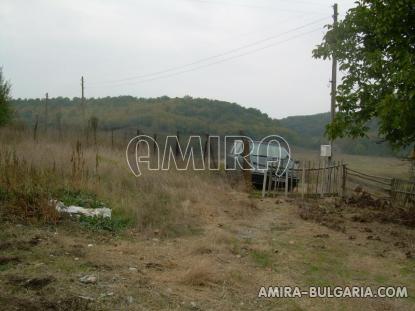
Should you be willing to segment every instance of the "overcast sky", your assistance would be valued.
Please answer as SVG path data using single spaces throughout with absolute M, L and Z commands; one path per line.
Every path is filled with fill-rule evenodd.
M 85 97 L 128 95 L 141 97 L 182 96 L 204 97 L 235 102 L 246 107 L 255 107 L 275 118 L 324 112 L 329 110 L 329 83 L 331 68 L 330 61 L 314 60 L 311 56 L 312 48 L 320 42 L 324 33 L 323 25 L 331 22 L 333 2 L 324 0 L 72 0 L 0 0 L 0 64 L 7 79 L 12 82 L 12 97 L 43 97 L 46 91 L 52 96 L 80 96 L 80 76 L 85 76 Z M 353 0 L 338 0 L 340 15 L 353 5 Z

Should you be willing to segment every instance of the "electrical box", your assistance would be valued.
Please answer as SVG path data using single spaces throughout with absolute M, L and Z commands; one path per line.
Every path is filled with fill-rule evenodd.
M 321 145 L 321 157 L 331 157 L 332 152 L 331 151 L 331 145 Z

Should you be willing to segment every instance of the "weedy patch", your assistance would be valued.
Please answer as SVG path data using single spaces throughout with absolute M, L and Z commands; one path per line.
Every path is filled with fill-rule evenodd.
M 252 189 L 249 193 L 249 198 L 254 199 L 261 199 L 262 197 L 262 192 L 258 190 L 254 189 Z
M 105 217 L 95 217 L 85 216 L 81 215 L 79 219 L 79 223 L 84 227 L 91 230 L 96 231 L 107 231 L 115 233 L 119 232 L 131 225 L 131 221 L 130 220 L 118 215 L 111 218 Z
M 112 218 L 106 217 L 94 217 L 81 215 L 79 218 L 80 225 L 88 229 L 96 231 L 100 231 L 119 232 L 133 225 L 133 221 L 128 217 L 122 214 L 118 213 L 113 213 Z
M 256 265 L 257 265 L 264 268 L 267 267 L 271 266 L 272 261 L 269 253 L 265 251 L 255 250 L 254 249 L 251 253 L 251 256 Z
M 194 263 L 185 273 L 182 278 L 182 283 L 192 286 L 211 286 L 215 284 L 223 283 L 223 274 L 218 271 L 214 262 L 210 261 L 206 259 L 203 259 Z
M 89 192 L 85 191 L 61 190 L 57 191 L 56 195 L 59 200 L 67 206 L 73 205 L 82 207 L 87 208 L 101 208 L 106 207 L 105 203 L 97 199 L 96 194 Z

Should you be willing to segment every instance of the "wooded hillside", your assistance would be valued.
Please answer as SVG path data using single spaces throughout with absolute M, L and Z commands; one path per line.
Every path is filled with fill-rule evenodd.
M 122 96 L 118 97 L 92 98 L 86 100 L 85 118 L 97 117 L 100 129 L 121 128 L 139 129 L 141 132 L 151 134 L 156 133 L 173 134 L 177 131 L 182 133 L 193 134 L 229 135 L 238 134 L 241 129 L 248 135 L 258 139 L 271 134 L 279 134 L 288 140 L 290 144 L 300 147 L 312 149 L 319 148 L 320 144 L 327 143 L 324 133 L 325 126 L 329 121 L 329 113 L 318 114 L 306 116 L 295 116 L 277 120 L 254 108 L 245 108 L 235 103 L 187 96 L 183 98 L 170 98 L 166 96 L 157 98 L 138 98 L 130 96 Z M 57 127 L 60 121 L 63 127 L 78 127 L 82 124 L 81 99 L 77 97 L 73 99 L 58 97 L 49 99 L 48 106 L 47 122 L 49 127 Z M 363 138 L 355 140 L 347 139 L 338 140 L 336 143 L 342 152 L 354 154 L 387 155 L 393 154 L 391 148 L 377 137 L 375 133 L 376 123 L 371 123 L 373 131 L 369 133 L 369 138 Z M 11 104 L 15 110 L 17 119 L 30 126 L 34 124 L 37 117 L 40 124 L 45 123 L 45 99 L 14 99 Z

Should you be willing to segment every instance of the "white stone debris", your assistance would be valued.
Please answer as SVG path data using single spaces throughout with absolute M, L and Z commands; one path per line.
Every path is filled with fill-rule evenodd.
M 85 284 L 93 284 L 97 283 L 97 277 L 89 275 L 85 275 L 87 276 L 84 276 L 80 278 L 80 282 L 84 283 Z
M 103 208 L 86 208 L 78 206 L 70 205 L 72 206 L 65 206 L 65 204 L 59 201 L 53 200 L 51 200 L 51 204 L 55 205 L 56 210 L 61 213 L 67 213 L 71 215 L 81 215 L 93 217 L 96 217 L 111 218 L 111 209 L 105 207 Z

